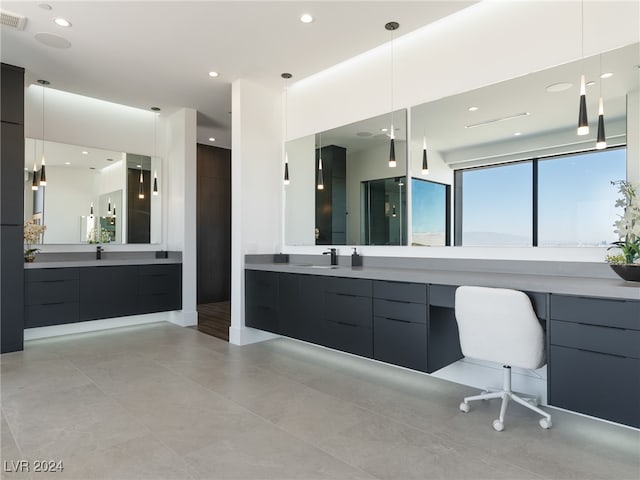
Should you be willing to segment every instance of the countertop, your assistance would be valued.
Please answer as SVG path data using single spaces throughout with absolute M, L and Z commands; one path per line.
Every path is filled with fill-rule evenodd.
M 168 258 L 155 258 L 155 252 L 151 251 L 147 252 L 113 252 L 103 252 L 102 259 L 98 260 L 95 257 L 95 252 L 45 253 L 41 253 L 37 255 L 35 262 L 23 264 L 25 269 L 62 268 L 110 266 L 134 265 L 169 264 L 182 263 L 182 256 L 181 252 L 168 252 Z
M 339 277 L 450 285 L 471 285 L 504 288 L 511 288 L 525 291 L 620 299 L 640 300 L 640 283 L 630 282 L 615 278 L 586 277 L 542 274 L 486 272 L 455 270 L 398 268 L 388 267 L 354 267 L 341 265 L 336 268 L 329 268 L 325 265 L 315 266 L 291 263 L 287 264 L 278 263 L 246 262 L 245 269 L 301 274 L 321 275 Z

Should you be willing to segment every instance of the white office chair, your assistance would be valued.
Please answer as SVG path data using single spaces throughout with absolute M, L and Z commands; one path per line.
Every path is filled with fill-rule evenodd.
M 523 292 L 507 289 L 467 286 L 457 287 L 455 298 L 455 314 L 459 330 L 459 335 L 462 352 L 467 357 L 503 364 L 504 381 L 503 390 L 488 389 L 478 395 L 465 398 L 458 408 L 465 413 L 470 410 L 469 401 L 503 398 L 499 418 L 493 421 L 494 430 L 500 431 L 504 430 L 504 419 L 508 403 L 511 399 L 545 417 L 539 420 L 540 427 L 547 429 L 552 426 L 551 416 L 537 407 L 538 403 L 536 397 L 521 397 L 511 391 L 511 366 L 529 369 L 536 369 L 545 365 L 545 335 L 528 298 Z

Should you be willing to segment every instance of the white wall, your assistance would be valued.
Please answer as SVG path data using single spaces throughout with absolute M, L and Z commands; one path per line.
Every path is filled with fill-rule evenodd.
M 629 94 L 627 98 L 627 179 L 632 182 L 636 183 L 640 183 L 640 91 L 636 91 Z M 640 68 L 638 74 L 640 78 Z
M 230 343 L 243 344 L 266 338 L 269 334 L 244 327 L 244 255 L 248 253 L 273 252 L 281 249 L 283 208 L 282 204 L 283 192 L 282 168 L 283 162 L 282 133 L 282 105 L 280 92 L 271 90 L 246 79 L 235 80 L 232 86 L 232 249 L 231 271 L 232 283 Z
M 395 108 L 409 107 L 576 60 L 582 57 L 581 38 L 581 2 L 483 2 L 417 31 L 394 40 L 394 76 Z M 389 43 L 292 85 L 288 95 L 288 138 L 296 138 L 384 113 L 389 108 L 389 99 L 378 92 L 388 90 Z M 640 41 L 640 2 L 584 1 L 584 57 Z M 602 261 L 605 253 L 603 248 L 558 249 L 546 248 L 462 248 L 362 247 L 366 255 L 458 257 L 467 258 L 510 258 L 539 260 Z M 318 253 L 315 247 L 285 247 L 291 253 Z M 631 173 L 640 169 L 640 156 L 629 155 Z

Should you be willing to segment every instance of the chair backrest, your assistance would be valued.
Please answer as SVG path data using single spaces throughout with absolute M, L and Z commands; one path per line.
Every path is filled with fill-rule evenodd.
M 458 326 L 462 352 L 467 357 L 490 361 L 506 365 L 532 369 L 540 368 L 546 363 L 544 333 L 528 297 L 523 292 L 508 289 L 468 286 L 457 287 L 455 298 L 455 314 Z

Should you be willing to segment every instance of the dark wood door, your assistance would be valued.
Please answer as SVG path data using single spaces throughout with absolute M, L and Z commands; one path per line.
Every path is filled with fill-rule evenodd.
M 230 300 L 231 264 L 231 150 L 199 144 L 197 148 L 197 304 L 205 304 Z

